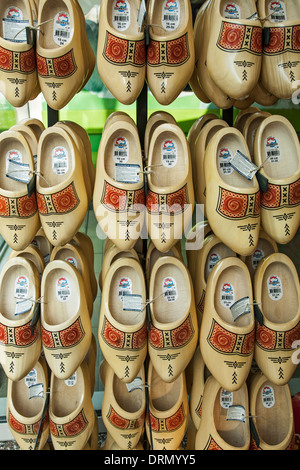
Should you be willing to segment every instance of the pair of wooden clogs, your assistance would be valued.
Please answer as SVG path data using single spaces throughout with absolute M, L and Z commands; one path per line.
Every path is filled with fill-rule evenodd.
M 249 256 L 256 249 L 261 226 L 276 243 L 285 244 L 291 241 L 297 232 L 300 222 L 299 176 L 300 172 L 300 147 L 295 129 L 287 119 L 278 115 L 273 116 L 255 109 L 247 115 L 246 110 L 237 121 L 235 127 L 230 127 L 223 121 L 214 116 L 199 119 L 190 130 L 189 138 L 191 149 L 194 187 L 196 196 L 196 203 L 204 205 L 204 212 L 213 233 L 234 251 L 243 256 Z
M 142 10 L 142 2 L 138 0 L 111 1 L 105 0 L 101 2 L 100 10 L 97 63 L 100 76 L 106 86 L 117 99 L 124 104 L 132 104 L 138 97 L 146 80 L 153 95 L 160 104 L 167 105 L 173 102 L 188 83 L 194 68 L 193 22 L 190 2 L 186 0 L 178 0 L 174 2 L 167 0 L 153 0 L 147 2 L 146 11 Z
M 253 372 L 247 381 L 238 389 L 232 392 L 224 389 L 206 367 L 199 348 L 194 358 L 192 383 L 190 397 L 190 408 L 191 420 L 188 439 L 189 449 L 204 450 L 293 450 L 294 440 L 294 419 L 291 394 L 288 384 L 282 385 L 276 385 L 271 381 L 259 370 Z
M 28 374 L 24 378 L 17 381 L 8 380 L 7 395 L 7 421 L 10 430 L 21 450 L 42 450 L 47 448 L 49 436 L 54 450 L 98 450 L 98 419 L 93 408 L 92 397 L 93 391 L 92 384 L 94 372 L 91 368 L 91 364 L 85 358 L 69 379 L 59 379 L 53 373 L 49 373 L 46 361 L 41 356 Z
M 0 233 L 11 248 L 15 251 L 21 251 L 29 245 L 41 226 L 52 246 L 59 246 L 69 242 L 78 231 L 83 221 L 92 197 L 95 174 L 91 153 L 91 145 L 86 131 L 80 126 L 70 121 L 60 122 L 47 129 L 34 123 L 38 133 L 34 133 L 30 120 L 1 134 L 0 145 L 2 155 L 1 164 L 0 199 L 0 216 L 1 220 Z
M 139 237 L 144 237 L 144 224 L 146 225 L 149 236 L 159 251 L 165 252 L 170 250 L 182 237 L 184 232 L 190 223 L 194 207 L 194 197 L 189 146 L 185 136 L 170 114 L 159 112 L 149 118 L 145 135 L 145 168 L 143 163 L 141 145 L 136 125 L 132 119 L 125 113 L 116 112 L 111 114 L 106 122 L 99 148 L 96 172 L 96 178 L 93 201 L 95 215 L 103 232 L 121 249 L 132 249 Z M 145 194 L 145 173 L 147 177 L 147 198 Z
M 60 110 L 82 89 L 89 79 L 95 67 L 95 57 L 87 37 L 84 14 L 78 0 L 43 0 L 37 4 L 32 0 L 19 0 L 17 6 L 11 6 L 3 2 L 0 13 L 2 19 L 1 26 L 0 44 L 1 64 L 0 68 L 1 80 L 1 91 L 10 103 L 16 107 L 22 106 L 37 95 L 41 90 L 47 103 L 52 109 Z M 26 33 L 26 26 L 32 35 L 32 30 L 36 30 L 36 42 L 32 39 L 28 40 Z

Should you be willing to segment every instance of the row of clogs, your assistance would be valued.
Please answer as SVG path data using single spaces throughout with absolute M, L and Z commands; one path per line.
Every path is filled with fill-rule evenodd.
M 196 63 L 193 75 L 190 83 L 191 87 L 200 100 L 213 103 L 218 107 L 225 109 L 234 106 L 241 109 L 249 106 L 256 101 L 261 104 L 268 105 L 274 104 L 278 99 L 292 99 L 293 94 L 297 91 L 294 80 L 299 80 L 300 68 L 296 59 L 299 47 L 297 36 L 300 20 L 300 9 L 297 2 L 269 2 L 265 0 L 242 2 L 226 3 L 219 0 L 206 0 L 200 8 L 197 14 L 194 27 L 194 36 Z
M 93 205 L 96 218 L 103 232 L 116 245 L 123 250 L 133 248 L 138 238 L 144 235 L 145 225 L 147 230 L 146 238 L 149 236 L 158 249 L 163 252 L 169 251 L 182 237 L 191 221 L 194 205 L 194 192 L 192 178 L 190 151 L 186 136 L 169 113 L 154 113 L 148 121 L 144 138 L 146 147 L 144 161 L 143 159 L 140 140 L 136 124 L 126 113 L 116 112 L 110 115 L 105 124 L 98 152 L 95 185 L 93 196 Z M 147 178 L 147 195 L 145 189 L 145 174 Z
M 1 133 L 0 146 L 3 157 L 1 161 L 0 200 L 0 216 L 2 220 L 0 233 L 9 246 L 16 251 L 21 251 L 29 245 L 41 226 L 50 243 L 54 246 L 64 245 L 70 241 L 79 230 L 84 220 L 93 194 L 95 175 L 95 170 L 92 160 L 91 145 L 86 131 L 79 125 L 70 121 L 59 122 L 45 130 L 41 122 L 41 127 L 35 126 L 39 131 L 38 135 L 34 133 L 31 127 L 31 120 L 27 120 Z
M 241 255 L 248 256 L 257 246 L 260 227 L 277 243 L 286 244 L 292 240 L 297 232 L 300 222 L 299 202 L 300 152 L 299 140 L 296 131 L 288 119 L 282 116 L 269 114 L 254 107 L 243 111 L 237 117 L 234 127 L 230 127 L 227 123 L 213 114 L 207 114 L 195 121 L 189 132 L 188 139 L 191 151 L 193 179 L 196 202 L 203 205 L 203 210 L 214 233 L 227 245 Z M 255 166 L 244 170 L 243 162 L 251 161 Z
M 95 56 L 87 37 L 85 19 L 81 6 L 77 0 L 66 0 L 62 2 L 54 2 L 50 0 L 45 0 L 37 2 L 33 0 L 20 0 L 17 6 L 9 7 L 3 2 L 0 11 L 0 15 L 2 19 L 2 26 L 0 41 L 0 77 L 1 91 L 9 103 L 16 107 L 24 106 L 29 100 L 34 99 L 41 91 L 49 107 L 56 110 L 62 109 L 85 85 L 89 79 L 95 67 Z M 36 37 L 29 40 L 26 34 L 26 26 L 30 32 L 35 31 Z
M 45 359 L 41 356 L 28 374 L 23 378 L 17 381 L 8 380 L 7 391 L 7 420 L 8 426 L 20 450 L 50 450 L 49 436 L 53 450 L 98 450 L 98 419 L 93 407 L 92 397 L 94 390 L 95 360 L 91 361 L 91 356 L 84 360 L 67 380 L 57 378 L 48 368 Z M 95 356 L 95 346 L 89 353 Z
M 19 380 L 28 374 L 40 356 L 43 349 L 47 364 L 56 377 L 63 379 L 69 378 L 79 366 L 87 354 L 91 345 L 92 337 L 91 315 L 92 311 L 88 306 L 86 282 L 78 268 L 71 262 L 57 258 L 47 264 L 41 276 L 35 264 L 28 258 L 21 256 L 13 256 L 3 266 L 0 277 L 1 305 L 0 311 L 1 327 L 0 362 L 7 377 L 13 381 Z
M 250 375 L 248 380 L 238 389 L 232 392 L 223 388 L 218 381 L 207 369 L 198 347 L 195 355 L 189 405 L 190 405 L 190 420 L 187 437 L 187 445 L 189 449 L 206 450 L 293 450 L 295 435 L 294 417 L 291 394 L 288 384 L 280 386 L 273 383 L 259 370 L 254 370 Z

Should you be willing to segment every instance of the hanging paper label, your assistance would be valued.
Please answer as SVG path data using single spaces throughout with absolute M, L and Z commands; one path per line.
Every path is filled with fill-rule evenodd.
M 246 157 L 243 153 L 238 150 L 232 159 L 230 163 L 233 168 L 240 174 L 248 180 L 252 180 L 253 178 L 256 174 L 258 170 L 258 167 Z
M 16 316 L 19 315 L 26 313 L 31 310 L 33 304 L 34 303 L 30 300 L 25 299 L 17 302 L 16 303 L 15 310 L 15 314 Z
M 143 390 L 143 386 L 142 379 L 141 377 L 137 377 L 130 383 L 126 383 L 127 388 L 129 392 L 131 392 L 138 389 L 139 390 Z
M 115 178 L 117 182 L 128 184 L 134 184 L 139 182 L 140 180 L 140 166 L 136 164 L 124 164 L 116 163 L 115 166 Z
M 244 419 L 246 418 L 245 409 L 243 406 L 239 405 L 231 405 L 228 409 L 226 420 L 229 421 L 240 421 L 245 423 L 246 420 Z
M 125 295 L 123 298 L 123 310 L 126 311 L 134 311 L 141 312 L 142 310 L 142 296 L 140 295 L 128 294 L 130 295 Z
M 233 319 L 235 321 L 240 317 L 245 314 L 247 314 L 251 312 L 250 307 L 250 300 L 247 296 L 241 299 L 240 299 L 233 304 L 232 304 L 230 308 Z
M 173 31 L 179 26 L 180 20 L 180 4 L 178 0 L 166 0 L 163 2 L 162 11 L 162 18 L 161 20 L 163 28 L 168 31 Z

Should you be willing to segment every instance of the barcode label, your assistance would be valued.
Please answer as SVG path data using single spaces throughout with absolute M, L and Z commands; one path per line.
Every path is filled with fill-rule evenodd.
M 130 4 L 128 0 L 114 0 L 112 7 L 112 20 L 113 26 L 116 30 L 121 31 L 127 30 L 130 25 Z
M 124 16 L 119 15 L 115 15 L 114 17 L 114 21 L 119 22 L 128 22 L 130 21 L 130 17 L 128 15 Z
M 67 302 L 69 299 L 71 295 L 71 291 L 69 283 L 67 278 L 65 277 L 59 277 L 61 278 L 57 279 L 56 286 L 56 296 L 59 302 Z
M 283 292 L 282 287 L 281 279 L 277 275 L 273 275 L 268 278 L 267 284 L 268 286 L 268 293 L 270 298 L 275 301 L 280 300 L 282 297 Z
M 277 21 L 285 21 L 286 19 L 285 15 L 281 14 L 273 14 L 272 16 L 271 14 L 271 19 Z
M 29 281 L 27 277 L 21 275 L 16 279 L 15 284 L 14 294 L 15 298 L 20 299 L 24 299 L 28 297 L 29 285 Z
M 274 156 L 278 156 L 280 155 L 280 151 L 279 150 L 275 150 L 273 151 L 267 151 L 267 156 L 269 157 Z
M 178 19 L 178 15 L 164 15 L 163 20 L 166 21 L 170 21 L 174 22 L 176 21 L 177 23 Z
M 174 31 L 179 25 L 180 21 L 180 3 L 178 2 L 173 2 L 169 0 L 165 0 L 163 3 L 162 10 L 161 20 L 163 28 L 166 30 L 170 31 Z
M 270 408 L 274 406 L 275 402 L 275 397 L 273 388 L 269 385 L 267 385 L 262 388 L 261 393 L 262 403 L 265 408 Z
M 71 24 L 71 18 L 68 12 L 64 12 L 62 11 L 58 13 L 57 13 L 54 20 L 53 39 L 56 44 L 60 46 L 63 46 L 69 42 L 73 30 Z
M 176 281 L 173 277 L 168 277 L 163 280 L 162 284 L 163 294 L 164 297 L 167 302 L 174 302 L 176 301 L 178 297 L 178 293 Z
M 60 37 L 69 39 L 70 37 L 70 32 L 68 31 L 59 30 L 55 30 L 54 36 L 55 35 L 56 37 Z
M 232 284 L 228 282 L 229 283 L 224 283 L 221 288 L 220 295 L 220 302 L 223 307 L 230 308 L 234 302 L 235 301 L 234 288 Z

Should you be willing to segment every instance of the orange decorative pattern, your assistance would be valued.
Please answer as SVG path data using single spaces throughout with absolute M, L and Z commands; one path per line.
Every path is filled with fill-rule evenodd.
M 72 437 L 77 436 L 83 432 L 86 428 L 88 426 L 88 422 L 84 413 L 84 410 L 81 410 L 76 417 L 72 420 L 64 424 L 57 425 L 53 420 L 49 419 L 50 425 L 50 432 L 52 436 L 59 437 Z
M 164 213 L 168 214 L 175 215 L 182 213 L 185 209 L 189 202 L 187 190 L 187 186 L 185 185 L 177 191 L 173 193 L 167 194 L 159 194 L 152 191 L 148 189 L 146 201 L 147 211 L 152 214 Z
M 213 320 L 209 334 L 207 340 L 211 347 L 217 351 L 223 354 L 236 354 L 244 356 L 248 356 L 253 353 L 255 336 L 255 327 L 250 333 L 244 334 L 236 334 L 227 330 L 220 325 L 214 320 Z
M 255 342 L 260 348 L 265 350 L 272 351 L 292 350 L 294 348 L 292 346 L 294 342 L 299 340 L 300 336 L 300 322 L 293 328 L 287 331 L 279 331 L 273 330 L 269 328 L 264 325 L 260 325 L 257 321 L 256 329 L 256 333 Z
M 150 420 L 151 430 L 154 432 L 173 432 L 178 430 L 184 423 L 186 417 L 183 404 L 181 404 L 177 411 L 169 417 L 165 418 L 161 418 L 157 417 L 151 412 L 147 415 L 147 421 L 149 424 L 149 414 L 150 414 Z
M 193 337 L 195 332 L 189 315 L 183 323 L 176 328 L 172 330 L 161 330 L 155 327 L 151 323 L 149 334 L 149 343 L 153 348 L 158 349 L 179 348 L 184 346 L 190 342 Z
M 79 318 L 74 323 L 67 328 L 63 330 L 57 331 L 51 331 L 47 330 L 43 325 L 42 328 L 42 340 L 44 347 L 48 349 L 67 348 L 73 347 L 80 343 L 84 337 L 85 333 Z
M 275 55 L 282 54 L 288 52 L 300 52 L 300 28 L 299 24 L 294 26 L 283 26 L 273 27 L 269 28 L 270 32 L 270 39 L 268 44 L 264 45 L 263 52 L 266 55 Z
M 147 50 L 147 61 L 148 65 L 153 66 L 159 66 L 163 65 L 174 66 L 178 66 L 184 64 L 190 57 L 188 42 L 188 35 L 187 33 L 182 36 L 173 40 L 165 41 L 158 41 L 151 39 L 150 40 Z
M 75 189 L 74 183 L 72 183 L 62 190 L 56 193 L 47 195 L 42 194 L 37 192 L 37 202 L 39 213 L 44 216 L 56 214 L 65 214 L 71 212 L 76 209 L 80 202 L 80 201 Z
M 222 22 L 222 24 L 219 39 L 217 45 L 219 48 L 227 52 L 239 52 L 244 51 L 249 52 L 256 55 L 260 55 L 262 52 L 262 28 L 255 26 L 249 26 L 227 22 Z
M 11 51 L 5 48 L 0 46 L 0 70 L 7 72 L 29 74 L 34 72 L 36 68 L 35 50 L 32 46 L 28 51 L 18 52 Z
M 105 342 L 110 346 L 116 349 L 137 350 L 142 348 L 145 346 L 147 339 L 147 327 L 146 322 L 142 328 L 134 332 L 129 333 L 120 330 L 114 327 L 105 317 L 101 334 Z
M 288 185 L 282 185 L 268 184 L 267 192 L 261 192 L 261 204 L 264 209 L 277 209 L 280 207 L 292 207 L 296 206 L 300 204 L 300 178 L 294 182 Z
M 144 66 L 146 61 L 146 54 L 145 39 L 136 41 L 120 38 L 106 31 L 106 37 L 103 54 L 104 58 L 109 62 L 113 64 L 122 65 L 131 65 L 135 66 L 140 67 Z
M 9 327 L 0 323 L 0 343 L 6 345 L 11 345 L 15 347 L 26 347 L 31 345 L 37 340 L 38 336 L 38 331 L 37 327 L 32 328 L 30 321 L 26 324 L 21 326 L 15 327 Z
M 145 193 L 144 188 L 137 190 L 124 190 L 117 188 L 110 184 L 105 181 L 104 186 L 101 202 L 106 208 L 112 211 L 119 212 L 123 212 L 129 210 L 137 211 L 141 210 L 145 203 Z
M 17 198 L 8 198 L 0 195 L 0 217 L 8 217 L 28 218 L 33 216 L 37 211 L 37 202 L 35 192 L 30 197 L 27 195 Z
M 119 429 L 130 429 L 132 430 L 140 428 L 143 425 L 145 417 L 145 412 L 143 412 L 139 418 L 130 420 L 121 416 L 121 415 L 114 410 L 112 406 L 111 405 L 107 415 L 107 418 L 112 425 Z
M 260 213 L 260 190 L 255 194 L 242 194 L 229 191 L 223 188 L 219 188 L 219 196 L 216 209 L 218 213 L 222 216 L 226 218 L 233 219 L 242 219 L 246 217 L 259 217 Z
M 35 435 L 35 437 L 38 433 L 41 421 L 41 420 L 31 424 L 26 424 L 22 423 L 13 416 L 12 412 L 8 409 L 8 423 L 12 430 L 20 434 L 23 434 L 27 436 Z M 42 423 L 42 428 L 41 426 L 42 431 L 45 429 L 49 422 L 49 416 L 47 412 Z
M 76 72 L 77 68 L 73 51 L 73 49 L 66 54 L 62 56 L 55 58 L 49 58 L 43 57 L 37 53 L 36 55 L 37 61 L 37 67 L 38 73 L 41 77 L 46 78 L 61 78 L 59 79 L 68 78 Z

